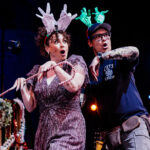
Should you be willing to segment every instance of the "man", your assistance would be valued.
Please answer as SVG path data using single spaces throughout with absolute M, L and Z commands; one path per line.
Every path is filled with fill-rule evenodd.
M 119 48 L 114 50 L 111 49 L 111 26 L 106 23 L 94 23 L 88 30 L 88 43 L 89 47 L 93 48 L 95 56 L 90 66 L 90 71 L 93 78 L 94 78 L 86 88 L 85 91 L 87 98 L 92 96 L 96 97 L 98 106 L 98 112 L 100 116 L 102 129 L 102 138 L 109 148 L 109 150 L 119 149 L 128 150 L 150 150 L 150 139 L 148 129 L 149 122 L 148 113 L 146 109 L 143 105 L 141 98 L 135 84 L 134 73 L 136 66 L 138 62 L 139 52 L 137 48 L 132 46 Z

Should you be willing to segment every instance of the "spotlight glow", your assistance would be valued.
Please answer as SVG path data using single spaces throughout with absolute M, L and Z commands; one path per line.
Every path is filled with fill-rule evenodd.
M 91 111 L 96 111 L 97 109 L 97 105 L 96 104 L 92 104 L 90 108 L 91 108 Z

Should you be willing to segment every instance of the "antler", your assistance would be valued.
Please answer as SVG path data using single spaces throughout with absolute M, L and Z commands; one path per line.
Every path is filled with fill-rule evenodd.
M 88 14 L 86 9 L 84 6 L 81 10 L 81 15 L 80 16 L 76 18 L 76 20 L 80 20 L 82 22 L 88 27 L 90 27 L 92 25 L 91 18 L 91 14 L 90 10 L 88 10 Z
M 62 30 L 65 31 L 68 27 L 73 19 L 76 18 L 77 14 L 72 15 L 71 13 L 67 13 L 67 4 L 64 4 L 64 7 L 62 11 L 61 12 L 60 17 L 57 22 L 58 28 L 58 30 Z
M 41 16 L 37 14 L 35 15 L 40 18 L 41 18 L 44 25 L 46 29 L 48 34 L 50 35 L 52 32 L 56 30 L 56 25 L 57 26 L 59 27 L 57 28 L 58 30 L 62 30 L 64 31 L 66 30 L 73 19 L 76 18 L 77 14 L 72 15 L 71 13 L 67 13 L 67 6 L 68 5 L 64 4 L 64 7 L 62 11 L 61 12 L 60 17 L 57 22 L 54 18 L 54 17 L 53 13 L 50 13 L 50 3 L 47 3 L 46 12 L 44 12 L 39 6 L 38 9 L 42 16 Z
M 95 16 L 94 18 L 97 23 L 101 23 L 102 24 L 104 22 L 105 18 L 105 13 L 106 13 L 110 10 L 102 11 L 100 12 L 98 9 L 98 7 L 95 8 L 95 13 L 91 13 L 96 15 Z
M 38 9 L 42 16 L 41 16 L 37 14 L 35 15 L 40 18 L 41 18 L 42 21 L 45 27 L 48 34 L 50 34 L 55 30 L 55 26 L 57 23 L 52 12 L 50 15 L 50 3 L 47 3 L 46 12 L 44 12 L 39 6 Z

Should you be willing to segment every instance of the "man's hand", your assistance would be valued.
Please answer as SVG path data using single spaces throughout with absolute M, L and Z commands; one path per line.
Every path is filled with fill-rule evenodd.
M 98 81 L 97 76 L 98 78 L 99 72 L 100 61 L 98 57 L 99 56 L 95 56 L 92 62 L 89 67 L 91 74 L 94 79 L 94 80 Z

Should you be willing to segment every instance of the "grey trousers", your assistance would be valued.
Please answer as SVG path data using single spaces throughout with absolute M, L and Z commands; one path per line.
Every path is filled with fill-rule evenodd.
M 144 123 L 143 119 L 140 118 L 140 126 L 132 131 L 128 133 L 124 133 L 121 135 L 121 139 L 123 148 L 123 150 L 150 150 L 150 138 L 145 122 Z

